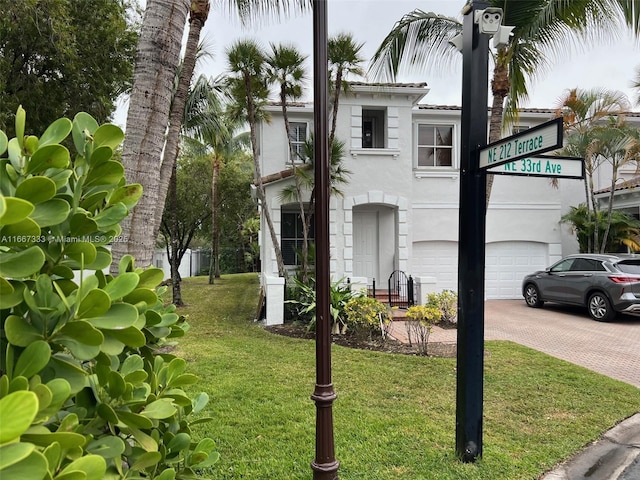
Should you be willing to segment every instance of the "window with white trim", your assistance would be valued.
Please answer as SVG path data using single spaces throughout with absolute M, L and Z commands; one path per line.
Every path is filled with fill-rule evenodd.
M 417 167 L 453 167 L 453 125 L 448 125 L 418 124 L 417 129 Z
M 291 145 L 295 156 L 292 160 L 299 162 L 303 161 L 304 157 L 304 146 L 307 139 L 307 122 L 290 122 L 290 135 Z

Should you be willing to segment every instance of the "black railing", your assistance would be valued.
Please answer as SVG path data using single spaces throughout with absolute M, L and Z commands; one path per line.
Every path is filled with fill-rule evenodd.
M 414 297 L 414 282 L 411 275 L 407 276 L 405 272 L 396 269 L 390 276 L 388 282 L 388 299 L 390 307 L 397 306 L 403 308 L 407 308 L 415 304 Z

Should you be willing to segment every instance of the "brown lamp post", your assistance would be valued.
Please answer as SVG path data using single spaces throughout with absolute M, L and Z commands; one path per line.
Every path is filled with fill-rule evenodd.
M 314 133 L 315 179 L 316 201 L 315 205 L 316 273 L 316 385 L 311 397 L 316 403 L 316 436 L 315 459 L 311 464 L 314 480 L 333 480 L 338 478 L 337 471 L 340 463 L 335 459 L 334 444 L 332 406 L 336 397 L 331 378 L 331 327 L 330 304 L 329 226 L 329 157 L 328 134 L 328 62 L 327 39 L 327 0 L 313 0 L 314 90 Z

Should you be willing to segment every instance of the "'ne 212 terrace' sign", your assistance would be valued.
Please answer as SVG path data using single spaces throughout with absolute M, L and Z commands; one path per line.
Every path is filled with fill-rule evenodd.
M 479 168 L 484 169 L 495 167 L 523 158 L 557 149 L 562 147 L 563 131 L 562 117 L 555 119 L 519 133 L 505 138 L 481 148 L 479 152 Z

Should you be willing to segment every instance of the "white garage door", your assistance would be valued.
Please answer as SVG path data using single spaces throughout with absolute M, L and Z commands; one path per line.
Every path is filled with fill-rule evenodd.
M 485 275 L 485 299 L 507 299 L 522 298 L 521 283 L 524 276 L 537 270 L 541 270 L 547 267 L 547 253 L 548 249 L 546 244 L 533 242 L 495 242 L 486 245 Z
M 414 242 L 412 250 L 412 258 L 410 274 L 414 276 L 423 276 L 434 277 L 437 282 L 437 290 L 451 289 L 457 292 L 458 246 L 457 242 L 435 241 L 426 241 L 424 242 Z
M 522 278 L 533 271 L 545 269 L 548 265 L 547 254 L 548 248 L 546 244 L 534 242 L 494 242 L 486 245 L 485 270 L 485 299 L 515 299 L 522 298 L 521 289 Z M 413 244 L 412 265 L 409 273 L 415 276 L 427 276 L 436 278 L 438 290 L 449 289 L 457 291 L 458 247 L 457 242 L 417 242 Z

